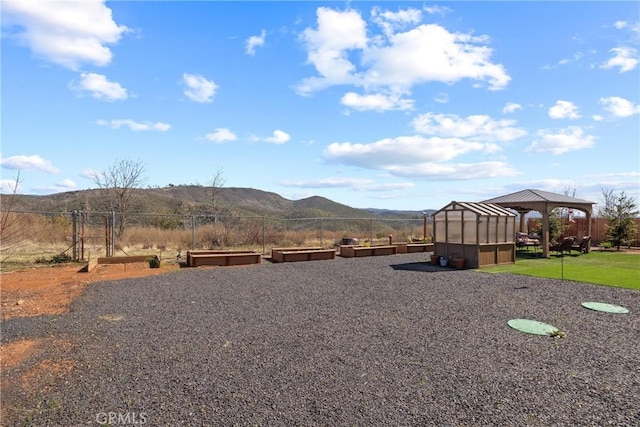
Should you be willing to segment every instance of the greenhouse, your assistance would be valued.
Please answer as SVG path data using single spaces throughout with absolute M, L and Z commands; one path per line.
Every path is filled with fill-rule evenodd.
M 495 204 L 471 202 L 452 202 L 433 214 L 434 255 L 447 259 L 455 265 L 461 263 L 464 258 L 464 268 L 477 268 L 485 266 L 509 263 L 515 263 L 515 248 L 516 214 Z

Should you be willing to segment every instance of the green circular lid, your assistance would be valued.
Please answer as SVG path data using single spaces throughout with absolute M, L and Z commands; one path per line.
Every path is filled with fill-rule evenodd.
M 617 313 L 626 314 L 630 310 L 624 307 L 612 304 L 597 302 L 585 302 L 580 305 L 586 308 L 592 310 L 603 312 L 613 313 Z
M 542 335 L 550 335 L 554 333 L 559 331 L 557 327 L 538 321 L 526 319 L 512 319 L 507 322 L 510 327 L 519 331 L 531 334 Z

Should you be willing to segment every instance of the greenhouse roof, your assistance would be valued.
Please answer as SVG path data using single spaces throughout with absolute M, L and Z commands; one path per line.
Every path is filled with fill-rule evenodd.
M 445 211 L 458 210 L 468 210 L 482 216 L 505 216 L 512 217 L 516 216 L 514 213 L 496 204 L 476 202 L 462 202 L 452 201 L 452 202 L 435 213 L 434 214 Z

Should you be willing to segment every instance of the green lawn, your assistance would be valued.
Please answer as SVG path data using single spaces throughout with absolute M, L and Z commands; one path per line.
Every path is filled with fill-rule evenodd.
M 640 255 L 634 254 L 611 252 L 590 252 L 589 254 L 577 255 L 566 255 L 562 258 L 558 256 L 553 256 L 548 259 L 534 257 L 530 254 L 525 253 L 519 254 L 515 264 L 482 268 L 481 271 L 491 273 L 503 272 L 548 278 L 561 279 L 627 288 L 640 290 Z

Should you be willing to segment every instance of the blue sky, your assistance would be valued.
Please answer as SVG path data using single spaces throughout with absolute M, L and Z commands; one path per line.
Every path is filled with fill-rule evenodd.
M 5 192 L 20 172 L 20 194 L 48 194 L 96 187 L 92 178 L 121 159 L 143 162 L 148 186 L 191 184 L 207 185 L 220 170 L 228 187 L 249 187 L 275 192 L 291 200 L 319 195 L 350 206 L 416 210 L 441 207 L 452 201 L 479 201 L 528 188 L 571 194 L 600 203 L 603 188 L 623 191 L 640 202 L 640 71 L 640 9 L 639 2 L 215 2 L 80 1 L 70 2 L 2 0 L 2 121 L 1 180 Z

